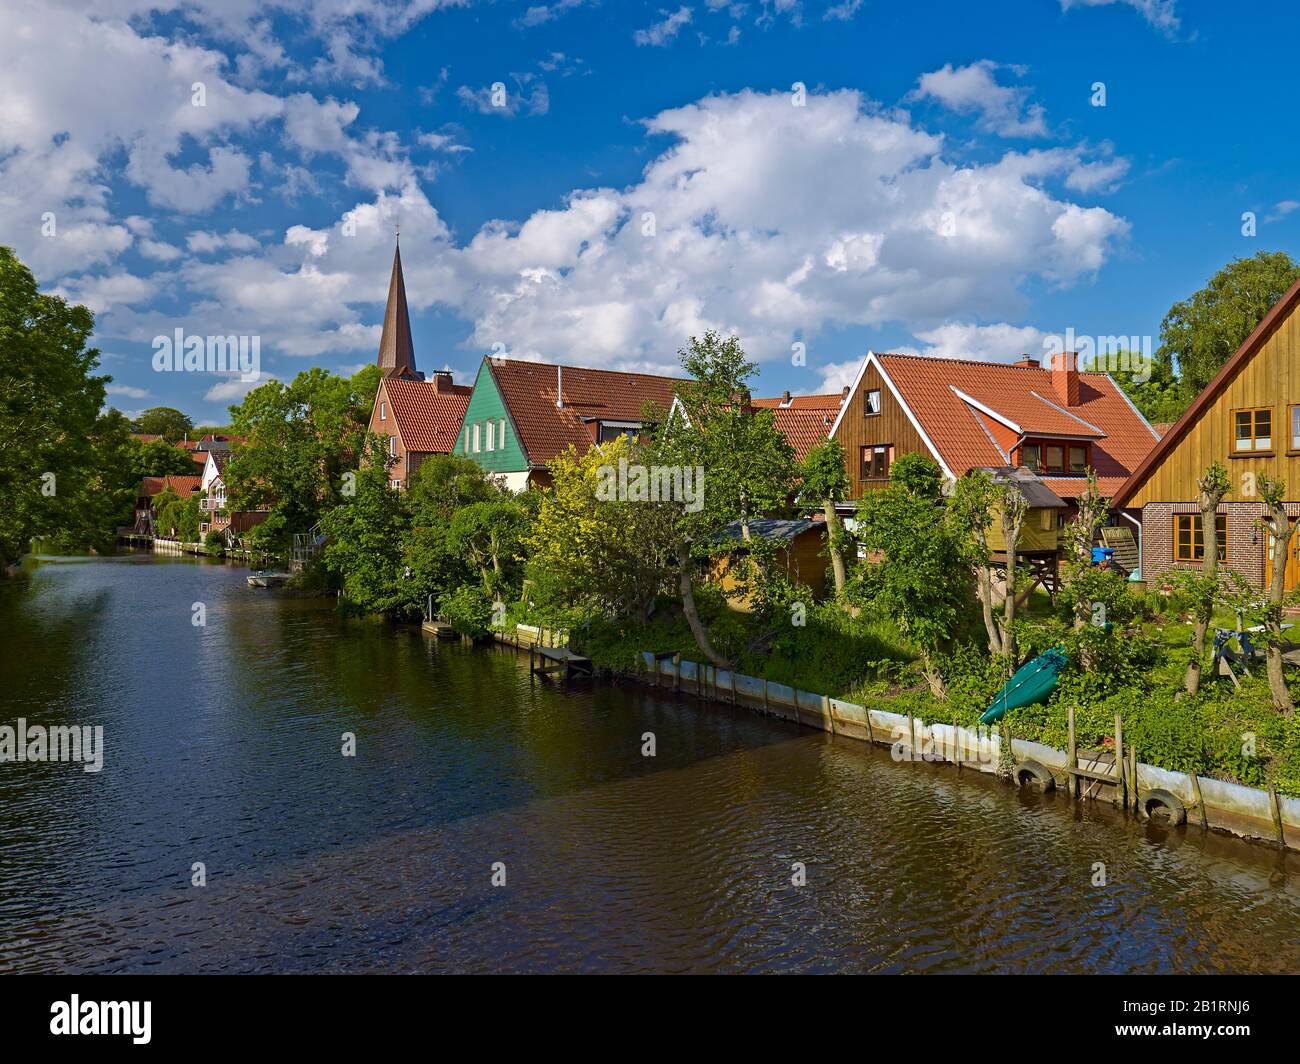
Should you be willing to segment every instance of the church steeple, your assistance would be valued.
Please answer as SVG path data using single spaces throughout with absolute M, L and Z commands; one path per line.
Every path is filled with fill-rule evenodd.
M 377 364 L 383 369 L 383 376 L 395 376 L 418 377 L 413 347 L 400 253 L 400 242 L 396 245 Z

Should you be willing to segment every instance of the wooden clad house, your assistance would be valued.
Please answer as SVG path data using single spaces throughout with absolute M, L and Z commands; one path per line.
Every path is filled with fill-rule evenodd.
M 416 367 L 399 247 L 395 252 L 377 363 L 383 372 L 368 426 L 369 431 L 387 439 L 389 454 L 394 460 L 389 472 L 392 487 L 396 490 L 404 488 L 423 460 L 431 454 L 447 454 L 453 451 L 471 391 L 469 387 L 454 384 L 450 371 L 434 372 L 430 381 Z
M 1026 356 L 1012 364 L 871 352 L 867 355 L 829 433 L 842 443 L 848 460 L 853 500 L 887 485 L 892 462 L 905 453 L 923 453 L 934 459 L 950 483 L 972 469 L 986 469 L 998 480 L 1016 482 L 1031 505 L 1022 530 L 1021 552 L 1054 570 L 1061 548 L 1060 529 L 1071 515 L 1090 468 L 1096 472 L 1102 493 L 1116 492 L 1157 442 L 1158 436 L 1107 373 L 1079 371 L 1074 353 L 1064 353 L 1048 366 Z M 989 537 L 995 554 L 1006 551 L 997 522 Z
M 498 475 L 513 492 L 550 485 L 549 462 L 572 443 L 582 454 L 591 446 L 646 427 L 645 412 L 646 404 L 667 411 L 673 403 L 675 388 L 684 381 L 663 376 L 565 366 L 485 356 L 468 401 L 456 450 Z
M 1272 545 L 1257 519 L 1266 512 L 1253 483 L 1261 473 L 1287 482 L 1287 513 L 1300 518 L 1300 313 L 1300 282 L 1285 294 L 1116 493 L 1113 502 L 1140 522 L 1141 572 L 1150 584 L 1170 571 L 1202 564 L 1201 532 L 1197 480 L 1215 460 L 1228 468 L 1232 487 L 1217 513 L 1221 561 L 1260 587 L 1265 584 Z M 1300 563 L 1294 539 L 1285 572 L 1285 588 L 1290 591 L 1300 585 Z
M 818 600 L 825 598 L 827 561 L 825 554 L 826 524 L 823 520 L 801 519 L 754 519 L 749 522 L 751 536 L 771 543 L 775 547 L 772 563 L 791 580 L 809 586 Z M 734 607 L 747 611 L 752 605 L 752 595 L 741 593 L 740 582 L 731 565 L 745 550 L 740 522 L 732 522 L 723 529 L 718 539 L 736 545 L 732 551 L 716 560 L 711 567 L 711 576 L 721 587 Z

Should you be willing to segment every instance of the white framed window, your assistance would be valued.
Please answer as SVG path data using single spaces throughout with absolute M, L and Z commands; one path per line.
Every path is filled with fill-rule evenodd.
M 393 479 L 391 482 L 391 489 L 395 491 L 400 491 L 402 483 L 400 479 Z
M 381 402 L 380 407 L 380 420 L 386 420 L 386 402 Z
M 879 415 L 881 411 L 881 398 L 879 389 L 872 389 L 865 392 L 864 403 L 864 412 L 865 416 L 872 416 Z
M 504 418 L 499 419 L 498 449 L 504 449 L 506 442 L 506 419 Z
M 486 437 L 485 444 L 485 450 L 490 452 L 495 449 L 495 421 L 487 420 L 485 428 L 485 433 Z
M 397 452 L 396 447 L 396 436 L 389 436 L 389 456 L 396 456 Z
M 474 453 L 478 453 L 480 450 L 480 425 L 475 423 L 472 430 L 473 438 L 472 449 Z

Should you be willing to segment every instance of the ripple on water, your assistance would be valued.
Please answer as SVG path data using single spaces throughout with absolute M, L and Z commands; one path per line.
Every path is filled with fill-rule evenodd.
M 1023 796 L 947 766 L 894 764 L 884 752 L 740 712 L 638 689 L 557 687 L 529 678 L 525 658 L 429 641 L 413 630 L 339 619 L 326 604 L 247 590 L 241 570 L 201 562 L 146 560 L 40 566 L 30 580 L 0 586 L 4 719 L 103 724 L 106 770 L 96 777 L 66 765 L 0 766 L 0 970 L 244 972 L 299 971 L 989 971 L 1063 972 L 1300 970 L 1296 868 L 1263 849 L 1191 831 L 1157 841 L 1112 809 Z M 193 601 L 208 605 L 207 627 L 189 625 Z M 656 732 L 658 757 L 640 756 L 644 731 Z M 357 757 L 340 756 L 342 733 L 357 735 Z M 189 885 L 196 861 L 206 867 L 207 887 Z M 506 866 L 506 886 L 490 885 L 494 862 Z M 1095 863 L 1106 864 L 1106 886 L 1091 885 Z M 796 862 L 806 868 L 806 886 L 792 884 Z

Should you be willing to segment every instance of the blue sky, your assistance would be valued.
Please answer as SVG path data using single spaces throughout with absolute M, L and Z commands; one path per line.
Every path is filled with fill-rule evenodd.
M 1231 258 L 1264 249 L 1300 252 L 1300 152 L 1285 105 L 1300 78 L 1290 55 L 1300 16 L 1287 5 L 1176 0 L 1020 0 L 1014 3 L 694 2 L 683 3 L 334 0 L 312 6 L 249 0 L 11 0 L 0 14 L 0 234 L 32 266 L 44 288 L 90 304 L 118 408 L 178 405 L 200 421 L 219 421 L 249 385 L 233 376 L 154 372 L 152 338 L 174 333 L 260 336 L 263 372 L 285 379 L 314 364 L 347 371 L 374 359 L 396 225 L 400 225 L 418 363 L 469 380 L 485 351 L 568 363 L 670 371 L 686 335 L 711 327 L 738 333 L 762 366 L 761 393 L 838 388 L 868 348 L 1009 360 L 1058 334 L 1156 336 L 1163 313 Z M 792 364 L 793 343 L 806 344 L 806 364 Z M 1243 213 L 1255 213 L 1256 235 L 1243 235 Z

